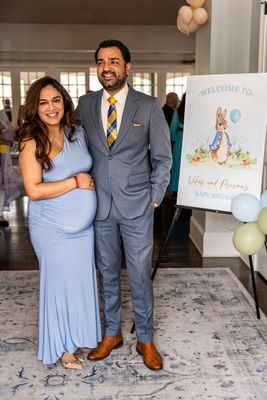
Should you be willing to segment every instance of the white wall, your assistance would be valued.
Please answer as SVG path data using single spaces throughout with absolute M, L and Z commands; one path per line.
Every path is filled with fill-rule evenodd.
M 85 54 L 88 60 L 93 60 L 94 51 L 99 43 L 103 40 L 111 37 L 115 37 L 125 43 L 129 48 L 133 55 L 137 54 L 139 60 L 152 58 L 153 61 L 156 58 L 159 62 L 179 61 L 186 57 L 193 58 L 195 51 L 195 42 L 194 35 L 186 36 L 180 33 L 176 27 L 174 19 L 174 26 L 127 26 L 121 25 L 117 26 L 107 25 L 60 25 L 38 24 L 0 24 L 0 49 L 2 56 L 7 58 L 9 54 L 15 53 L 18 55 L 29 52 L 39 54 L 41 51 L 45 60 L 47 53 L 57 53 L 57 55 L 67 53 L 73 53 L 74 58 L 79 54 Z M 111 32 L 117 32 L 112 35 Z
M 0 24 L 0 68 L 11 71 L 13 84 L 19 85 L 19 72 L 25 70 L 42 71 L 58 80 L 60 71 L 69 70 L 76 70 L 88 72 L 89 66 L 95 66 L 94 53 L 98 44 L 103 40 L 114 37 L 125 43 L 131 51 L 133 71 L 139 71 L 158 72 L 159 79 L 158 86 L 158 97 L 163 105 L 165 98 L 165 72 L 187 72 L 194 73 L 194 64 L 184 64 L 183 60 L 194 60 L 195 48 L 195 35 L 186 36 L 178 31 L 174 21 L 173 26 L 129 26 L 121 25 L 117 26 L 109 25 L 28 24 Z M 13 111 L 16 116 L 20 105 L 19 88 L 13 87 Z M 113 36 L 112 32 L 116 32 Z
M 214 0 L 212 4 L 211 37 L 211 56 L 210 73 L 232 73 L 249 72 L 249 61 L 251 21 L 252 5 L 252 0 L 226 0 L 222 1 Z
M 250 0 L 207 0 L 205 7 L 208 11 L 210 16 L 210 20 L 208 24 L 201 29 L 197 31 L 196 38 L 196 70 L 197 74 L 217 73 L 215 74 L 250 72 L 258 72 L 259 38 L 260 8 L 258 1 Z

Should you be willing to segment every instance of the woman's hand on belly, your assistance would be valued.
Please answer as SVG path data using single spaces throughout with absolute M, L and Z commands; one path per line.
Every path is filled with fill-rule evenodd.
M 81 172 L 76 175 L 78 180 L 79 187 L 80 189 L 84 189 L 95 190 L 95 186 L 94 181 L 91 175 L 86 173 Z

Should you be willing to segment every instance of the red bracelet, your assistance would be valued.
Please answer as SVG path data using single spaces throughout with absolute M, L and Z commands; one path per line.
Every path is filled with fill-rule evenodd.
M 79 182 L 77 176 L 76 175 L 72 177 L 74 178 L 76 184 L 76 188 L 79 188 Z

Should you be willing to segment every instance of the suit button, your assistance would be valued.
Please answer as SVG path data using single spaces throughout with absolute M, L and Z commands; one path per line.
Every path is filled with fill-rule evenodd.
M 108 156 L 108 159 L 111 160 L 113 159 L 113 156 Z

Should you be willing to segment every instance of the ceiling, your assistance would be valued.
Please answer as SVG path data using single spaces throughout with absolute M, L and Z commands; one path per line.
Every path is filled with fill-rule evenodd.
M 62 24 L 119 25 L 175 25 L 178 8 L 182 5 L 186 4 L 186 0 L 115 0 L 109 1 L 71 0 L 45 0 L 41 2 L 34 0 L 17 0 L 7 1 L 1 0 L 0 11 L 0 23 L 26 23 L 49 24 Z

